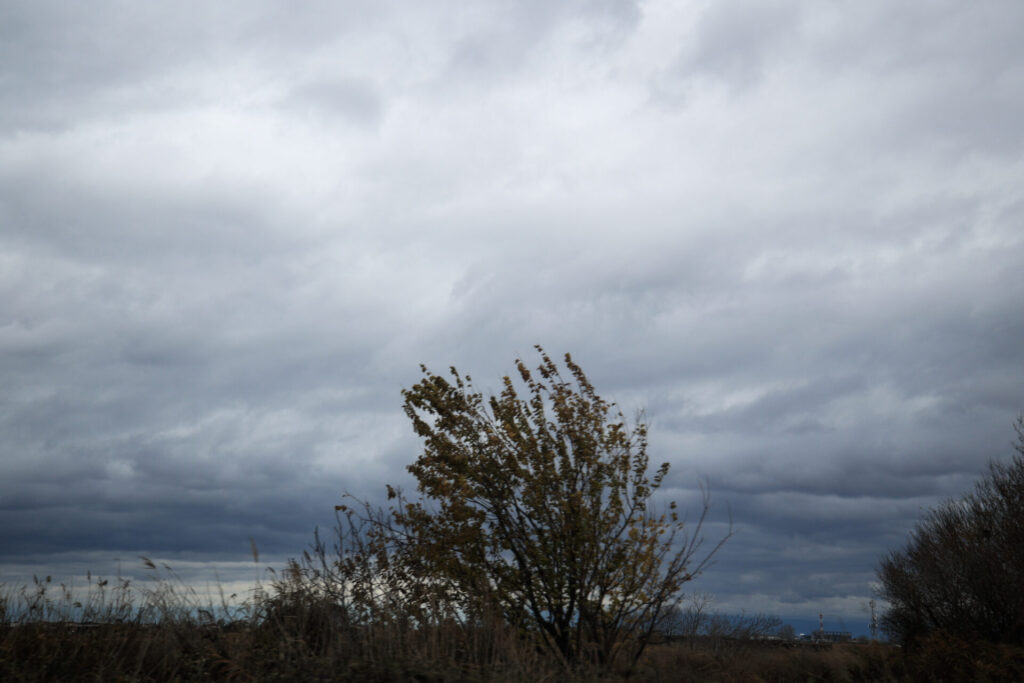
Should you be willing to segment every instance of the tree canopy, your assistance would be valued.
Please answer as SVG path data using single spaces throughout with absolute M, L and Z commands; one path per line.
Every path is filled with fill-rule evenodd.
M 878 572 L 882 596 L 892 605 L 883 618 L 883 626 L 898 639 L 911 644 L 930 633 L 943 632 L 969 639 L 1024 645 L 1024 468 L 1024 419 L 1024 415 L 1016 421 L 1016 454 L 1008 463 L 992 462 L 987 473 L 970 493 L 930 511 L 911 533 L 905 548 L 892 552 L 882 560 Z
M 404 409 L 423 442 L 423 452 L 408 469 L 418 482 L 419 500 L 410 500 L 389 485 L 390 514 L 376 524 L 378 541 L 390 548 L 391 558 L 417 577 L 413 584 L 431 587 L 430 601 L 445 600 L 462 616 L 490 609 L 524 631 L 538 633 L 547 646 L 571 662 L 587 657 L 605 665 L 626 652 L 636 658 L 659 622 L 680 599 L 683 586 L 701 572 L 724 538 L 700 558 L 701 528 L 709 509 L 707 492 L 693 529 L 687 529 L 674 501 L 655 511 L 652 498 L 670 470 L 668 462 L 649 472 L 647 427 L 640 418 L 630 425 L 616 405 L 603 400 L 568 353 L 563 360 L 569 376 L 538 346 L 541 362 L 534 372 L 521 359 L 515 363 L 519 382 L 504 376 L 500 395 L 486 397 L 452 366 L 446 378 L 421 366 L 423 379 L 404 392 Z

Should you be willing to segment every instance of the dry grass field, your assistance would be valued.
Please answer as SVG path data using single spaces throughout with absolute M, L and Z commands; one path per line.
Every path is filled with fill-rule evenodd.
M 569 670 L 529 634 L 514 631 L 500 622 L 471 624 L 451 622 L 416 628 L 382 613 L 377 621 L 353 624 L 341 609 L 301 595 L 279 583 L 239 604 L 203 602 L 183 584 L 166 578 L 153 587 L 139 588 L 124 580 L 111 582 L 90 577 L 89 588 L 77 594 L 43 579 L 14 591 L 7 587 L 0 604 L 0 681 L 495 681 L 533 683 L 572 681 L 704 682 L 1003 681 L 1024 681 L 1024 649 L 961 642 L 936 636 L 912 653 L 887 644 L 848 643 L 817 647 L 783 642 L 717 638 L 683 639 L 648 646 L 635 665 L 607 670 L 583 663 Z

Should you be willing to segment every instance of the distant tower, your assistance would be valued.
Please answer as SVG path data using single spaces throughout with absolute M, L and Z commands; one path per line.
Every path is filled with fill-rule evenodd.
M 822 613 L 819 613 L 819 633 L 822 637 L 824 636 L 823 615 Z
M 870 630 L 872 642 L 877 640 L 877 631 L 876 602 L 873 598 L 869 602 L 871 615 Z

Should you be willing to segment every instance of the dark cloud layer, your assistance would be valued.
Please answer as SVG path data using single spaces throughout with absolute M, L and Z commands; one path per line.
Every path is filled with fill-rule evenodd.
M 142 554 L 166 558 L 197 582 L 218 573 L 241 586 L 253 577 L 249 538 L 274 562 L 302 550 L 316 525 L 329 525 L 342 491 L 377 497 L 386 481 L 411 485 L 403 468 L 419 448 L 400 410 L 400 389 L 417 381 L 419 362 L 439 370 L 455 364 L 488 390 L 539 342 L 555 355 L 570 350 L 601 392 L 651 420 L 653 460 L 673 462 L 665 493 L 695 509 L 706 481 L 716 502 L 708 538 L 724 532 L 728 509 L 738 532 L 694 589 L 716 593 L 721 608 L 862 618 L 878 556 L 901 540 L 924 509 L 968 489 L 990 460 L 1010 454 L 1011 421 L 1024 407 L 1024 285 L 1017 275 L 1024 252 L 1024 68 L 1018 3 L 691 3 L 583 1 L 567 3 L 319 3 L 299 11 L 278 3 L 6 3 L 0 11 L 0 475 L 0 579 L 19 580 L 34 571 L 75 574 Z

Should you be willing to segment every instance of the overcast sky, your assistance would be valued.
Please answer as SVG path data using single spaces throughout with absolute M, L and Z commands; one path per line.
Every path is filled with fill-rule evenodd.
M 631 412 L 644 407 L 651 425 L 651 461 L 673 463 L 664 492 L 695 511 L 699 482 L 709 481 L 714 499 L 712 537 L 732 513 L 737 534 L 692 589 L 716 594 L 719 608 L 805 616 L 863 617 L 879 555 L 900 544 L 923 510 L 969 489 L 991 458 L 1010 457 L 1013 420 L 1024 407 L 1024 5 L 1019 1 L 694 2 L 655 0 L 340 2 L 89 2 L 3 0 L 0 17 L 0 578 L 108 571 L 118 557 L 126 574 L 140 573 L 139 554 L 165 559 L 190 577 L 252 577 L 251 537 L 271 563 L 302 552 L 316 525 L 329 526 L 343 491 L 378 499 L 386 482 L 410 485 L 404 468 L 419 452 L 399 394 L 418 380 L 420 362 L 440 371 L 453 364 L 489 391 L 540 343 L 555 357 L 569 350 L 602 395 Z

